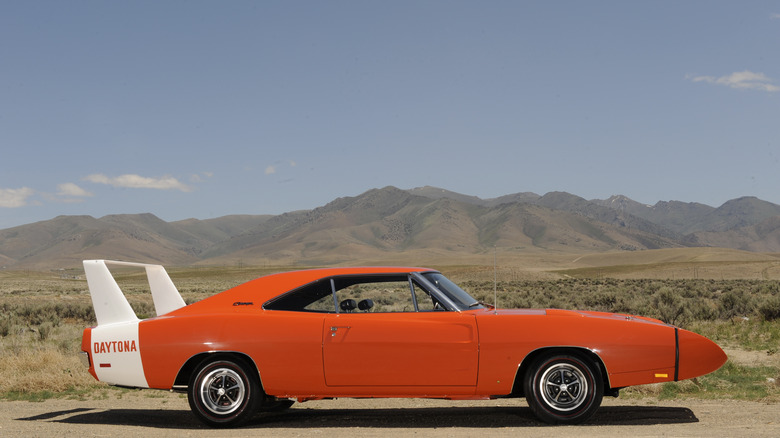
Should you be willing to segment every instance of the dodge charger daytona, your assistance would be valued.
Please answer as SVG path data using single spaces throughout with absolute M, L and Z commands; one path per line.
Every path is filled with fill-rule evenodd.
M 709 339 L 658 320 L 633 315 L 551 309 L 499 309 L 481 303 L 435 269 L 401 267 L 365 267 L 316 269 L 278 273 L 258 278 L 187 306 L 164 268 L 160 265 L 103 260 L 86 260 L 84 266 L 98 325 L 83 330 L 82 356 L 93 377 L 110 385 L 186 392 L 191 409 L 199 420 L 213 427 L 234 427 L 261 411 L 284 409 L 296 402 L 344 397 L 355 398 L 398 397 L 463 400 L 524 397 L 537 419 L 554 424 L 576 424 L 593 416 L 604 396 L 617 396 L 620 389 L 628 386 L 689 379 L 715 371 L 726 362 L 726 354 Z M 154 317 L 139 320 L 108 266 L 145 269 L 156 312 Z

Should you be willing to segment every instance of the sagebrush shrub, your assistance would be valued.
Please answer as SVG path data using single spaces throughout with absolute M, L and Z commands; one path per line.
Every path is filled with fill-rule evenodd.
M 761 315 L 764 320 L 769 321 L 780 320 L 780 296 L 776 296 L 766 300 L 758 309 L 759 314 Z

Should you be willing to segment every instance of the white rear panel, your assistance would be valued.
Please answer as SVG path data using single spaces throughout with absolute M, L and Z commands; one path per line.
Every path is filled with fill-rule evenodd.
M 148 384 L 144 374 L 140 351 L 139 332 L 139 321 L 127 322 L 100 326 L 93 328 L 91 332 L 91 356 L 95 372 L 99 380 L 111 384 L 143 388 L 147 388 Z

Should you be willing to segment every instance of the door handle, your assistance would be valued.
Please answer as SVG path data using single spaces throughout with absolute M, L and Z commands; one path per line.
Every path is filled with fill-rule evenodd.
M 334 337 L 339 328 L 349 329 L 352 327 L 348 326 L 331 326 L 330 328 L 331 332 L 331 336 Z

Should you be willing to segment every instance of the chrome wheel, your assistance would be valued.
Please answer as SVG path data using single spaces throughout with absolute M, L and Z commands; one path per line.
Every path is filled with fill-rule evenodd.
M 219 368 L 210 372 L 204 376 L 198 389 L 200 398 L 203 402 L 203 406 L 214 414 L 221 415 L 230 414 L 240 407 L 243 402 L 246 395 L 246 387 L 240 375 L 234 370 L 227 368 Z
M 536 417 L 545 422 L 556 424 L 574 424 L 583 422 L 592 416 L 600 405 L 604 390 L 604 384 L 599 365 L 578 354 L 551 354 L 537 358 L 532 364 L 525 375 L 524 382 L 524 392 L 529 406 Z
M 202 421 L 210 426 L 219 427 L 235 426 L 249 419 L 256 411 L 256 406 L 263 400 L 263 394 L 260 388 L 257 372 L 243 361 L 238 359 L 206 359 L 196 369 L 189 383 L 188 398 L 190 406 L 194 414 Z
M 586 396 L 588 392 L 588 382 L 585 376 L 581 370 L 573 366 L 562 363 L 547 368 L 539 380 L 539 393 L 546 403 L 552 407 L 560 411 L 571 411 L 579 407 L 586 400 Z

